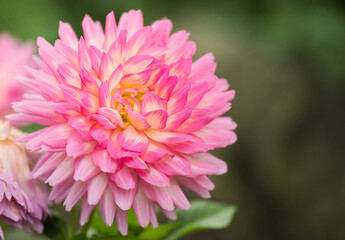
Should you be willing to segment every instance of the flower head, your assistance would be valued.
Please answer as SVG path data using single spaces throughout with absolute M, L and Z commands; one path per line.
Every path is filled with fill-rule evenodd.
M 216 66 L 212 54 L 207 54 L 193 63 L 192 60 L 196 47 L 194 42 L 188 40 L 189 34 L 183 30 L 170 35 L 172 23 L 166 19 L 154 22 L 151 26 L 144 27 L 141 11 L 130 11 L 122 15 L 117 26 L 112 12 L 106 17 L 105 33 L 99 22 L 94 22 L 87 14 L 82 23 L 84 37 L 78 39 L 69 24 L 60 22 L 59 38 L 53 46 L 42 38 L 38 38 L 39 54 L 42 59 L 39 70 L 29 69 L 31 77 L 26 86 L 37 92 L 25 100 L 14 104 L 14 110 L 19 113 L 9 117 L 13 120 L 33 122 L 49 126 L 20 139 L 27 142 L 27 148 L 32 151 L 45 150 L 34 170 L 33 176 L 45 179 L 52 187 L 50 198 L 58 202 L 63 201 L 68 211 L 81 199 L 82 203 L 80 223 L 85 224 L 93 208 L 99 204 L 101 216 L 106 224 L 111 225 L 115 218 L 119 231 L 124 235 L 127 231 L 126 211 L 133 207 L 140 226 L 145 226 L 150 222 L 156 227 L 157 222 L 154 206 L 158 205 L 167 217 L 175 219 L 174 208 L 188 209 L 190 205 L 180 186 L 185 186 L 206 199 L 214 186 L 207 176 L 214 174 L 224 174 L 227 170 L 226 163 L 208 153 L 209 150 L 226 146 L 236 141 L 236 136 L 233 131 L 237 126 L 229 117 L 218 117 L 230 109 L 230 102 L 234 97 L 234 90 L 227 91 L 229 86 L 226 80 L 217 78 L 214 74 Z
M 25 73 L 24 65 L 31 65 L 31 57 L 34 52 L 34 48 L 33 44 L 29 43 L 23 44 L 5 32 L 0 35 L 0 100 L 0 120 L 6 114 L 12 111 L 11 106 L 11 102 L 20 100 L 22 97 L 23 90 L 22 86 L 18 84 L 15 80 L 15 76 Z
M 5 123 L 0 120 L 0 219 L 7 223 L 24 229 L 30 232 L 33 230 L 39 232 L 43 230 L 42 220 L 49 211 L 47 202 L 48 198 L 45 186 L 32 179 L 30 175 L 31 173 L 29 167 L 29 159 L 26 153 L 24 145 L 15 142 L 14 139 L 23 135 L 19 130 L 12 128 L 8 122 Z M 3 238 L 1 227 L 0 228 L 0 238 Z

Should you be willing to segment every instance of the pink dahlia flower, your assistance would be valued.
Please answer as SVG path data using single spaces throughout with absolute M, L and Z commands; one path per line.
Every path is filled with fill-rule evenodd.
M 25 73 L 24 65 L 30 65 L 33 52 L 34 54 L 34 45 L 30 43 L 23 44 L 6 33 L 2 33 L 4 34 L 0 34 L 0 98 L 0 120 L 6 114 L 12 112 L 11 106 L 11 102 L 20 100 L 22 97 L 23 90 L 22 86 L 18 84 L 15 80 L 15 76 Z
M 43 230 L 42 220 L 49 211 L 47 205 L 48 195 L 44 185 L 37 182 L 31 178 L 29 166 L 29 159 L 26 153 L 24 146 L 15 142 L 14 139 L 23 135 L 20 131 L 10 127 L 9 122 L 3 123 L 0 119 L 0 219 L 9 224 L 22 228 L 27 231 L 31 232 L 33 230 L 39 232 Z M 3 239 L 3 234 L 0 226 L 0 238 Z
M 49 197 L 57 202 L 63 201 L 68 212 L 81 199 L 82 205 L 80 221 L 82 225 L 86 223 L 93 208 L 98 204 L 103 221 L 108 225 L 112 225 L 114 218 L 120 233 L 127 234 L 126 211 L 133 207 L 139 223 L 144 228 L 150 221 L 154 227 L 158 225 L 154 207 L 156 203 L 167 217 L 175 219 L 174 208 L 188 209 L 190 205 L 180 186 L 190 189 L 206 199 L 214 186 L 207 175 L 222 174 L 227 171 L 226 163 L 208 153 L 212 149 L 225 147 L 237 140 L 233 131 L 237 125 L 228 117 L 218 117 L 230 109 L 230 102 L 234 97 L 234 90 L 227 91 L 229 85 L 225 79 L 218 79 L 214 74 L 216 67 L 212 54 L 207 54 L 193 63 L 192 60 L 196 47 L 194 42 L 188 40 L 189 34 L 182 30 L 170 35 L 172 23 L 166 19 L 154 22 L 151 26 L 144 27 L 141 11 L 130 11 L 122 15 L 117 26 L 112 11 L 107 17 L 104 32 L 99 22 L 94 22 L 87 14 L 82 23 L 84 37 L 78 39 L 69 24 L 61 22 L 59 29 L 60 39 L 52 46 L 42 38 L 38 38 L 39 52 L 42 59 L 39 70 L 28 69 L 31 78 L 26 80 L 26 86 L 37 92 L 26 99 L 13 105 L 17 114 L 10 116 L 11 120 L 35 122 L 49 127 L 25 136 L 21 141 L 27 141 L 27 148 L 33 151 L 44 150 L 45 152 L 34 169 L 33 176 L 42 178 L 53 187 Z

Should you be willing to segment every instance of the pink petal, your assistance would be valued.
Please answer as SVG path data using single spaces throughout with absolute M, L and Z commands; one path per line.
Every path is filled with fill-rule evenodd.
M 136 169 L 135 170 L 135 171 L 142 179 L 151 184 L 158 187 L 161 187 L 169 185 L 169 178 L 164 174 L 158 171 L 152 167 L 146 170 Z
M 179 80 L 176 88 L 179 89 L 183 87 L 186 83 L 187 82 L 186 79 L 188 76 L 191 70 L 192 64 L 192 58 L 190 57 L 183 57 L 176 62 L 170 65 L 169 71 L 171 75 L 175 75 L 175 76 L 179 77 Z
M 141 113 L 144 115 L 149 112 L 151 112 L 157 110 L 162 110 L 166 111 L 167 105 L 166 106 L 166 101 L 153 92 L 150 92 L 145 94 L 143 99 L 142 102 L 142 106 Z
M 149 79 L 150 79 L 151 73 L 151 69 L 148 69 L 141 72 L 133 74 L 128 74 L 123 77 L 120 82 L 122 86 L 131 86 L 133 87 L 142 85 L 146 84 Z
M 126 190 L 130 189 L 134 189 L 136 186 L 136 182 L 135 177 L 131 170 L 128 167 L 124 166 L 120 169 L 120 170 L 115 173 L 111 174 L 109 174 L 109 178 L 119 187 Z
M 79 73 L 80 81 L 81 79 L 82 88 L 90 92 L 97 92 L 100 84 L 101 83 L 99 79 L 93 74 L 89 72 L 85 69 L 81 69 Z
M 177 84 L 178 80 L 179 79 L 175 76 L 170 76 L 167 80 L 166 82 L 161 88 L 159 92 L 159 96 L 163 97 L 164 98 L 169 99 L 171 95 L 171 94 L 175 88 Z
M 152 203 L 146 196 L 141 187 L 139 187 L 138 191 L 135 197 L 133 204 L 133 209 L 137 217 L 138 222 L 140 226 L 145 227 L 149 224 L 150 218 L 150 208 L 152 204 Z
M 143 27 L 143 18 L 141 10 L 136 10 L 138 11 L 132 10 L 131 10 L 127 13 L 122 14 L 119 21 L 118 26 L 119 31 L 124 29 L 128 31 L 129 38 L 131 36 L 137 31 Z
M 152 41 L 150 37 L 151 35 L 152 30 L 150 26 L 147 26 L 140 29 L 131 37 L 130 37 L 126 47 L 126 56 L 127 58 L 131 58 L 133 56 L 145 55 L 149 55 L 154 56 L 153 54 L 148 54 L 147 51 L 141 51 L 146 49 L 144 48 L 148 46 L 149 46 Z
M 185 121 L 177 130 L 177 131 L 186 132 L 193 132 L 198 130 L 205 126 L 208 122 L 210 111 L 206 109 L 193 109 L 191 114 L 190 118 Z
M 121 127 L 124 128 L 124 124 L 121 116 L 117 111 L 111 108 L 110 108 L 103 107 L 98 109 L 97 113 L 102 115 L 110 120 L 111 122 L 112 123 Z
M 164 19 L 160 20 L 153 22 L 152 26 L 151 24 L 153 31 L 153 38 L 160 39 L 163 41 L 165 41 L 168 37 L 172 29 L 172 22 L 168 19 Z
M 16 113 L 17 112 L 33 115 L 40 117 L 46 118 L 53 122 L 53 123 L 57 123 L 64 122 L 64 118 L 54 112 L 53 103 L 54 102 L 36 101 L 24 100 L 20 102 L 13 102 L 12 106 Z
M 125 61 L 126 57 L 125 51 L 127 46 L 127 30 L 119 30 L 118 32 L 118 36 L 115 42 L 112 43 L 109 49 L 108 54 L 112 57 L 115 62 L 123 64 L 122 63 Z
M 125 149 L 131 151 L 135 152 L 139 152 L 143 151 L 147 148 L 148 144 L 148 140 L 146 136 L 142 133 L 135 130 L 133 126 L 129 126 L 123 131 L 118 135 L 117 140 L 120 146 Z
M 198 184 L 193 181 L 189 178 L 185 177 L 175 176 L 174 178 L 177 182 L 178 184 L 187 188 L 191 190 L 203 198 L 210 198 L 210 194 L 206 189 L 202 187 Z
M 186 85 L 171 96 L 168 102 L 168 114 L 169 116 L 184 109 L 185 106 L 187 102 L 188 96 L 188 92 L 190 88 L 190 85 Z
M 91 59 L 89 51 L 83 38 L 84 37 L 81 37 L 78 44 L 78 59 L 79 65 L 81 69 L 91 70 L 92 68 Z
M 168 43 L 169 51 L 167 55 L 168 55 L 168 59 L 165 60 L 168 61 L 170 63 L 177 61 L 181 56 L 181 51 L 177 51 L 181 49 L 183 45 L 187 40 L 188 39 L 190 34 L 183 30 L 181 31 L 175 32 L 175 33 L 171 35 L 168 39 Z
M 92 140 L 92 139 L 89 133 L 90 133 L 90 129 L 93 125 L 93 121 L 90 121 L 85 118 L 86 117 L 81 116 L 79 117 L 73 117 L 68 120 L 68 124 L 73 128 L 76 129 L 83 140 L 88 141 Z
M 124 64 L 123 69 L 124 73 L 127 74 L 127 73 L 140 72 L 144 70 L 151 64 L 154 59 L 152 56 L 144 55 L 136 55 L 131 58 Z
M 75 111 L 80 111 L 81 98 L 80 94 L 80 90 L 70 85 L 62 84 L 60 84 L 60 88 L 66 100 L 72 108 L 73 109 L 77 110 Z
M 169 151 L 165 149 L 165 147 L 164 146 L 157 143 L 150 142 L 146 150 L 140 154 L 140 158 L 144 160 L 146 162 L 155 162 L 163 158 L 163 156 L 169 153 Z
M 64 101 L 64 97 L 58 85 L 58 83 L 56 79 L 52 76 L 48 74 L 38 70 L 30 68 L 26 68 L 28 74 L 35 78 L 41 92 L 44 98 L 53 101 L 53 102 Z
M 173 143 L 184 142 L 193 139 L 193 136 L 188 134 L 182 133 L 168 132 L 150 129 L 146 129 L 148 130 L 145 130 L 145 134 L 151 139 L 158 142 L 170 144 L 168 143 Z
M 92 205 L 97 205 L 103 194 L 108 185 L 108 178 L 106 174 L 104 173 L 102 173 L 88 181 L 88 203 Z
M 167 118 L 168 116 L 166 111 L 160 110 L 154 110 L 156 111 L 152 111 L 145 114 L 145 117 L 150 126 L 155 129 L 162 129 L 166 127 Z
M 150 128 L 150 124 L 148 122 L 145 117 L 134 111 L 132 111 L 128 109 L 127 112 L 128 113 L 127 118 L 129 121 L 136 129 L 141 131 L 146 129 L 149 128 Z
M 162 159 L 152 164 L 153 167 L 160 172 L 165 174 L 168 175 L 183 175 L 188 176 L 191 172 L 191 165 L 188 160 L 180 156 L 176 156 L 172 157 L 168 155 L 167 155 Z
M 109 79 L 114 70 L 116 66 L 111 59 L 108 54 L 104 53 L 102 55 L 100 67 L 100 77 L 101 81 L 106 82 L 104 81 L 109 81 Z
M 120 209 L 125 210 L 129 210 L 132 206 L 132 204 L 134 200 L 134 198 L 137 192 L 137 189 L 132 189 L 126 190 L 122 188 L 117 187 L 115 184 L 111 184 L 110 187 L 114 196 L 116 204 Z
M 123 235 L 127 235 L 128 231 L 128 227 L 127 212 L 122 210 L 119 208 L 117 208 L 116 213 L 116 217 L 115 215 L 116 221 L 116 225 L 118 229 L 122 236 Z
M 57 168 L 60 163 L 66 159 L 66 154 L 63 152 L 58 152 L 56 153 L 46 153 L 42 155 L 42 156 L 35 166 L 35 167 L 32 172 L 32 176 L 35 178 L 37 178 L 46 174 L 52 171 Z
M 68 139 L 66 149 L 66 151 L 67 155 L 74 158 L 78 158 L 80 156 L 85 155 L 93 151 L 93 150 L 97 143 L 94 141 L 88 142 L 84 142 L 80 137 L 79 133 L 75 131 L 68 136 Z
M 148 167 L 147 165 L 141 158 L 137 157 L 125 157 L 121 159 L 128 167 L 135 169 L 148 169 Z
M 208 144 L 217 148 L 220 148 L 225 147 L 236 142 L 237 140 L 237 136 L 232 130 L 236 129 L 237 125 L 236 123 L 231 120 L 232 119 L 227 117 L 223 117 L 221 118 L 217 118 L 203 128 L 196 132 L 195 131 L 195 135 L 199 136 L 201 138 Z
M 147 197 L 151 200 L 157 202 L 159 206 L 163 209 L 170 211 L 174 210 L 174 204 L 169 192 L 168 193 L 167 187 L 158 187 L 148 184 L 144 182 L 141 182 L 141 185 Z
M 204 162 L 198 160 L 193 158 L 189 155 L 184 155 L 185 158 L 190 162 L 191 166 L 191 173 L 189 176 L 189 177 L 193 177 L 203 175 L 212 175 L 218 172 L 218 167 L 215 166 L 211 164 Z
M 123 70 L 122 65 L 118 65 L 117 67 L 112 73 L 109 79 L 109 88 L 111 92 L 115 89 L 120 82 L 121 79 L 123 75 Z
M 59 35 L 60 39 L 66 43 L 66 44 L 74 49 L 77 49 L 78 41 L 78 39 L 70 24 L 66 23 L 64 23 L 61 21 L 60 20 L 59 27 Z
M 194 138 L 190 140 L 184 142 L 174 143 L 170 143 L 169 146 L 170 149 L 183 153 L 190 154 L 204 152 L 215 149 L 213 147 L 207 144 L 200 138 L 196 136 L 194 136 Z
M 91 154 L 84 156 L 77 159 L 75 163 L 74 178 L 75 181 L 81 180 L 81 181 L 85 182 L 91 178 L 95 176 L 101 172 L 100 170 L 93 162 Z
M 71 127 L 66 124 L 57 124 L 59 125 L 54 125 L 48 128 L 46 128 L 46 130 L 45 134 L 41 136 L 41 141 L 47 145 L 48 145 L 55 148 L 63 148 L 67 146 L 68 142 L 68 141 L 67 137 L 72 134 L 73 130 Z
M 66 198 L 70 188 L 71 188 L 74 182 L 75 181 L 71 178 L 69 178 L 64 181 L 54 186 L 53 186 L 48 198 L 49 200 L 53 200 L 58 204 L 64 199 Z
M 102 28 L 97 25 L 91 18 L 90 16 L 86 15 L 85 16 L 82 22 L 82 26 L 85 38 L 85 40 L 88 44 L 89 45 L 93 45 L 99 48 L 100 48 L 103 46 L 104 38 L 104 34 Z
M 162 209 L 163 214 L 169 219 L 173 221 L 176 221 L 177 219 L 176 213 L 173 211 L 168 211 L 164 209 Z
M 96 147 L 92 154 L 92 158 L 95 165 L 97 166 L 104 172 L 114 173 L 116 170 L 118 166 L 119 162 L 117 159 L 112 159 L 108 153 L 109 152 L 105 149 L 101 149 L 103 148 Z
M 194 84 L 192 84 L 190 89 L 188 93 L 188 98 L 186 106 L 188 108 L 194 108 L 201 100 L 209 89 L 208 84 L 207 82 L 198 82 Z
M 215 186 L 212 182 L 207 176 L 203 175 L 196 177 L 193 178 L 193 181 L 202 187 L 209 191 L 213 190 L 215 187 Z
M 106 224 L 107 226 L 111 226 L 113 223 L 115 215 L 116 207 L 116 206 L 113 194 L 112 193 L 108 187 L 104 192 L 103 196 L 99 204 L 100 214 L 103 220 Z
M 115 18 L 114 12 L 112 11 L 106 16 L 105 33 L 105 41 L 103 47 L 107 50 L 110 46 L 116 39 L 117 28 Z
M 59 165 L 50 176 L 46 181 L 46 183 L 49 183 L 49 185 L 53 186 L 58 184 L 69 178 L 73 175 L 74 171 L 74 159 L 72 158 L 66 158 L 66 159 L 59 164 Z
M 169 130 L 173 130 L 178 128 L 179 127 L 191 116 L 192 110 L 188 108 L 186 108 L 181 111 L 169 116 L 167 119 L 166 127 L 165 129 Z
M 96 112 L 99 108 L 99 101 L 97 97 L 88 91 L 85 90 L 81 92 L 81 112 L 86 115 L 90 115 Z
M 107 82 L 102 82 L 99 89 L 99 101 L 100 107 L 110 107 L 111 103 L 111 97 L 109 87 L 109 83 Z
M 81 89 L 81 81 L 80 81 L 78 72 L 73 69 L 72 67 L 67 64 L 59 64 L 57 71 L 60 76 L 62 80 L 66 85 L 70 85 L 78 89 Z
M 99 146 L 103 148 L 105 148 L 106 147 L 108 143 L 108 139 L 111 137 L 112 133 L 112 131 L 101 127 L 100 125 L 95 124 L 90 130 L 90 135 L 91 135 L 93 139 L 97 141 Z
M 200 153 L 198 154 L 194 154 L 193 156 L 194 158 L 199 160 L 210 164 L 216 166 L 218 170 L 217 171 L 215 174 L 223 174 L 227 172 L 227 166 L 226 162 L 208 153 Z
M 74 182 L 74 183 L 69 191 L 65 201 L 64 200 L 64 205 L 66 209 L 66 211 L 70 211 L 77 202 L 83 197 L 87 190 L 87 187 L 85 183 L 81 181 L 76 181 L 78 182 Z
M 92 69 L 99 77 L 101 62 L 101 60 L 103 53 L 102 51 L 94 46 L 90 46 L 89 49 L 90 56 L 91 60 Z M 102 82 L 102 80 L 99 81 Z M 97 78 L 99 78 L 98 76 Z
M 212 53 L 208 53 L 206 54 L 194 62 L 192 66 L 192 71 L 190 77 L 192 77 L 196 75 L 199 76 L 212 75 L 214 74 L 216 69 L 216 65 L 214 62 L 214 57 Z
M 60 115 L 61 115 L 66 118 L 71 117 L 81 116 L 80 115 L 80 113 L 71 108 L 71 106 L 66 102 L 57 102 L 59 103 L 54 103 L 53 106 L 54 112 Z M 50 125 L 52 124 L 47 124 Z
M 109 153 L 112 158 L 121 158 L 122 156 L 121 147 L 118 143 L 118 141 L 117 139 L 120 132 L 120 130 L 116 129 L 113 132 L 112 136 L 108 139 L 107 149 Z
M 61 40 L 60 41 L 59 39 L 55 41 L 54 47 L 56 51 L 57 52 L 63 56 L 65 57 L 68 62 L 69 63 L 58 63 L 57 66 L 63 65 L 67 65 L 71 68 L 77 69 L 79 68 L 78 63 L 78 55 L 77 51 L 67 44 Z M 58 70 L 58 67 L 57 69 L 57 75 L 60 76 L 61 76 Z M 60 79 L 63 81 L 62 77 L 58 79 Z
M 93 118 L 98 121 L 98 122 L 103 128 L 112 130 L 113 129 L 114 129 L 118 126 L 114 123 L 108 118 L 103 115 L 96 113 L 98 114 L 92 114 L 92 118 Z
M 190 204 L 188 200 L 183 192 L 180 187 L 172 177 L 170 180 L 170 185 L 167 189 L 173 201 L 176 206 L 177 207 L 183 210 L 187 210 L 190 208 Z
M 95 206 L 93 205 L 91 205 L 87 203 L 87 199 L 85 197 L 82 202 L 80 217 L 80 224 L 81 226 L 85 225 L 88 221 L 91 213 L 93 210 Z

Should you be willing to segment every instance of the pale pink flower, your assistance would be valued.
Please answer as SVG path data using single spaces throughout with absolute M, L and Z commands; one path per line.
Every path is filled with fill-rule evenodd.
M 82 225 L 86 223 L 93 208 L 98 204 L 103 221 L 110 226 L 115 218 L 118 229 L 123 234 L 127 233 L 127 219 L 126 211 L 133 207 L 139 223 L 144 228 L 150 221 L 154 227 L 158 225 L 154 207 L 156 203 L 167 217 L 175 219 L 174 208 L 188 209 L 190 205 L 180 186 L 190 189 L 205 198 L 210 197 L 209 192 L 214 186 L 207 176 L 215 174 L 224 174 L 227 170 L 226 163 L 208 153 L 212 149 L 225 147 L 236 141 L 235 129 L 237 125 L 228 117 L 218 117 L 231 108 L 229 101 L 234 98 L 234 90 L 227 91 L 229 85 L 225 79 L 218 79 L 214 74 L 216 67 L 212 54 L 207 54 L 193 63 L 192 60 L 196 47 L 194 42 L 188 40 L 189 34 L 183 30 L 170 35 L 172 23 L 166 19 L 154 22 L 151 26 L 143 27 L 142 11 L 131 11 L 122 15 L 117 26 L 112 12 L 106 17 L 105 33 L 99 22 L 94 22 L 87 14 L 82 23 L 84 34 L 79 40 L 69 24 L 60 22 L 59 33 L 60 39 L 52 46 L 42 38 L 38 39 L 39 53 L 42 59 L 39 63 L 40 70 L 28 69 L 31 78 L 26 80 L 26 86 L 38 93 L 12 105 L 18 114 L 9 116 L 12 120 L 33 122 L 48 126 L 21 139 L 27 142 L 27 148 L 32 151 L 45 150 L 34 170 L 33 176 L 42 178 L 53 187 L 49 197 L 57 202 L 64 201 L 67 212 L 81 199 L 82 205 L 80 221 Z
M 31 65 L 32 57 L 33 52 L 34 54 L 34 45 L 31 43 L 27 43 L 23 44 L 5 32 L 0 35 L 0 119 L 3 118 L 5 114 L 12 112 L 11 102 L 21 100 L 23 92 L 23 87 L 16 82 L 15 77 L 20 74 L 24 74 L 25 72 L 24 65 Z
M 30 232 L 33 230 L 38 232 L 42 232 L 43 228 L 42 220 L 49 211 L 48 208 L 48 197 L 47 190 L 43 184 L 32 179 L 29 164 L 29 158 L 23 145 L 14 141 L 14 139 L 24 135 L 19 130 L 12 128 L 8 122 L 5 123 L 0 120 L 0 220 L 12 225 L 22 228 Z M 3 239 L 3 234 L 0 226 L 0 238 Z

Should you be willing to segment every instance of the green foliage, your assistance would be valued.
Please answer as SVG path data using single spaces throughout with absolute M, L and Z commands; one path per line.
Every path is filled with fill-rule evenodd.
M 210 229 L 219 229 L 226 228 L 230 223 L 235 213 L 237 208 L 234 206 L 230 206 L 210 201 L 200 200 L 192 202 L 190 210 L 187 211 L 177 210 L 178 222 L 179 222 L 178 226 L 168 233 L 164 238 L 166 240 L 174 240 L 189 233 L 201 230 Z
M 73 240 L 87 240 L 87 238 L 86 234 L 79 234 L 75 236 L 74 236 Z
M 115 236 L 120 234 L 117 229 L 115 223 L 111 226 L 107 226 L 100 217 L 99 210 L 97 209 L 94 214 L 93 218 L 91 219 L 91 223 L 90 228 L 96 232 L 96 233 L 100 233 L 110 235 L 115 235 Z
M 138 240 L 140 239 L 134 236 L 127 236 L 111 235 L 102 234 L 98 234 L 93 236 L 89 239 L 92 240 Z
M 22 127 L 21 128 L 22 131 L 27 133 L 31 133 L 39 130 L 43 128 L 44 128 L 44 126 L 37 124 L 28 124 L 30 125 L 26 125 Z
M 52 215 L 47 218 L 44 223 L 44 230 L 43 235 L 44 235 L 51 240 L 66 240 L 68 235 L 68 233 L 67 226 L 65 222 L 57 213 L 53 212 Z
M 139 236 L 140 239 L 160 239 L 166 235 L 167 233 L 178 226 L 178 224 L 177 222 L 173 222 L 168 224 L 162 225 L 156 228 L 149 226 L 143 230 Z
M 109 239 L 114 240 L 120 239 L 127 240 L 156 240 L 160 239 L 169 240 L 174 240 L 179 238 L 192 232 L 209 229 L 220 229 L 228 227 L 236 211 L 236 207 L 205 200 L 199 200 L 191 203 L 191 207 L 189 211 L 176 210 L 178 221 L 171 221 L 156 228 L 149 226 L 143 229 L 139 225 L 137 221 L 133 210 L 129 210 L 127 214 L 128 216 L 129 234 L 126 236 L 121 236 L 114 222 L 113 226 L 106 226 L 101 218 L 98 210 L 96 210 L 90 224 L 90 233 L 92 234 L 84 233 L 80 234 L 74 237 L 73 240 L 105 240 Z

